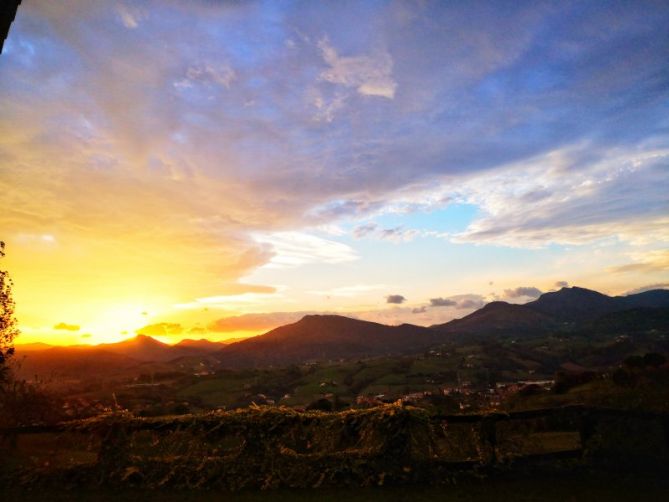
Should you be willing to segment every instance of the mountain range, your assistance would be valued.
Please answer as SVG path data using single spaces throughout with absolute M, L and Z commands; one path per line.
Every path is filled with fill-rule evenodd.
M 669 290 L 654 290 L 632 295 L 611 297 L 588 289 L 572 287 L 544 294 L 537 299 L 523 305 L 495 301 L 460 319 L 428 327 L 406 324 L 391 326 L 334 315 L 308 315 L 297 322 L 276 328 L 262 335 L 227 344 L 203 340 L 185 340 L 175 345 L 168 345 L 143 334 L 118 343 L 85 346 L 44 348 L 38 344 L 18 353 L 23 353 L 29 370 L 36 372 L 49 368 L 52 373 L 76 373 L 73 369 L 94 370 L 97 364 L 98 371 L 124 370 L 130 367 L 148 363 L 164 363 L 201 357 L 222 368 L 268 367 L 328 360 L 353 359 L 391 355 L 416 354 L 447 342 L 466 343 L 497 336 L 532 337 L 558 331 L 592 330 L 616 332 L 641 326 L 651 330 L 655 325 L 669 328 Z
M 149 336 L 141 334 L 121 342 L 95 345 L 55 346 L 40 343 L 21 345 L 17 347 L 17 372 L 22 378 L 32 379 L 36 377 L 43 380 L 75 378 L 82 375 L 87 375 L 105 377 L 135 374 L 157 370 L 166 371 L 173 369 L 174 365 L 160 366 L 165 363 L 176 363 L 189 357 L 204 358 L 221 350 L 227 344 L 220 342 L 213 342 L 205 339 L 197 340 L 186 339 L 174 345 L 163 343 Z M 150 368 L 145 366 L 155 364 Z
M 218 355 L 222 365 L 228 367 L 257 367 L 327 360 L 347 359 L 420 352 L 443 341 L 443 335 L 429 328 L 406 324 L 391 326 L 334 315 L 307 315 L 297 322 L 279 327 L 265 334 L 235 343 L 223 349 Z
M 576 329 L 586 327 L 603 316 L 638 308 L 650 309 L 669 308 L 669 290 L 653 290 L 632 295 L 611 297 L 595 291 L 578 287 L 571 287 L 543 294 L 537 299 L 523 305 L 511 304 L 500 301 L 492 302 L 465 317 L 430 327 L 433 329 L 462 336 L 467 335 L 514 334 L 539 334 L 558 329 Z
M 309 315 L 295 323 L 279 327 L 265 334 L 232 344 L 221 350 L 218 357 L 223 367 L 259 367 L 301 363 L 318 360 L 350 359 L 386 355 L 415 354 L 440 344 L 450 342 L 467 343 L 486 337 L 508 335 L 525 337 L 540 336 L 552 331 L 587 329 L 596 321 L 616 313 L 648 308 L 647 315 L 658 309 L 669 309 L 669 290 L 655 290 L 632 295 L 611 297 L 598 292 L 578 287 L 572 287 L 541 295 L 537 300 L 521 305 L 498 301 L 492 302 L 463 318 L 426 328 L 408 324 L 390 326 L 333 315 Z

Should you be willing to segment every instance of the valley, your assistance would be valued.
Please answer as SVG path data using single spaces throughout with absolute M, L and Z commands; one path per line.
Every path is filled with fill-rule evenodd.
M 388 326 L 337 316 L 307 316 L 299 321 L 229 345 L 183 342 L 171 347 L 143 334 L 118 344 L 93 346 L 36 348 L 17 355 L 19 376 L 38 382 L 61 399 L 69 417 L 81 417 L 117 408 L 145 416 L 240 408 L 257 405 L 287 406 L 299 409 L 337 410 L 400 401 L 442 412 L 468 412 L 550 404 L 623 402 L 630 388 L 614 384 L 612 375 L 631 358 L 652 354 L 669 355 L 669 292 L 661 290 L 627 298 L 613 298 L 580 288 L 566 288 L 523 306 L 494 301 L 462 319 L 429 328 L 408 325 Z M 664 379 L 661 367 L 638 389 L 634 402 L 660 409 L 668 405 L 655 390 Z M 554 316 L 555 304 L 561 305 L 560 316 Z M 568 389 L 555 392 L 566 381 Z M 596 307 L 587 308 L 588 301 L 594 301 Z

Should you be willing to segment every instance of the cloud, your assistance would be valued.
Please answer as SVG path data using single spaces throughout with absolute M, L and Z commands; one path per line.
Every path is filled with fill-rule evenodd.
M 477 298 L 469 298 L 459 301 L 457 307 L 459 309 L 478 309 L 482 307 L 487 303 L 483 297 L 479 297 Z
M 65 281 L 80 294 L 71 302 L 94 317 L 121 296 L 136 304 L 154 296 L 171 305 L 216 296 L 262 266 L 288 269 L 304 264 L 353 262 L 359 255 L 345 240 L 285 237 L 285 232 L 310 236 L 316 226 L 344 222 L 354 227 L 364 219 L 401 209 L 428 212 L 454 203 L 475 206 L 473 221 L 447 236 L 451 243 L 540 248 L 551 245 L 586 245 L 607 240 L 656 250 L 669 243 L 666 180 L 669 147 L 666 124 L 669 83 L 662 34 L 669 23 L 669 11 L 650 3 L 628 2 L 613 10 L 584 8 L 581 4 L 520 3 L 502 11 L 493 4 L 458 6 L 428 2 L 409 10 L 396 3 L 284 3 L 273 9 L 254 2 L 157 2 L 88 2 L 32 2 L 22 7 L 5 46 L 0 75 L 0 159 L 5 167 L 0 178 L 0 225 L 15 253 L 13 267 L 26 290 L 41 292 L 23 302 L 35 318 L 50 310 Z M 634 259 L 620 273 L 652 273 L 663 265 Z M 387 238 L 410 239 L 412 230 L 390 225 Z M 52 236 L 53 242 L 21 242 L 21 235 Z
M 663 272 L 669 270 L 669 250 L 663 249 L 646 252 L 633 253 L 632 257 L 635 262 L 609 268 L 608 271 L 615 274 L 632 273 L 637 274 L 641 273 L 647 274 Z
M 483 296 L 475 294 L 465 294 L 463 295 L 455 295 L 445 298 L 440 297 L 436 298 L 430 298 L 430 305 L 425 305 L 412 309 L 411 314 L 423 314 L 428 312 L 428 307 L 434 307 L 441 312 L 450 312 L 450 310 L 442 307 L 452 307 L 461 310 L 475 310 L 484 306 L 487 302 Z M 451 313 L 445 319 L 442 314 L 438 314 L 441 320 L 440 322 L 447 322 L 443 319 L 450 320 L 454 317 Z
M 439 298 L 434 298 L 430 299 L 430 305 L 433 307 L 447 307 L 456 306 L 457 302 L 451 299 L 438 297 Z
M 134 29 L 138 27 L 141 20 L 144 15 L 139 9 L 120 3 L 115 6 L 121 23 L 127 28 L 130 29 Z
M 353 233 L 354 237 L 359 239 L 366 237 L 375 233 L 378 229 L 378 225 L 374 223 L 365 223 L 367 224 L 360 225 L 354 228 Z
M 669 289 L 669 283 L 654 283 L 656 284 L 651 284 L 636 288 L 626 292 L 623 294 L 626 296 L 645 292 L 658 289 Z
M 537 298 L 542 295 L 542 291 L 535 287 L 518 287 L 514 289 L 504 289 L 504 296 L 507 298 L 512 299 L 524 297 L 533 298 Z
M 177 304 L 173 307 L 183 310 L 205 310 L 210 308 L 221 309 L 226 309 L 231 306 L 246 307 L 253 305 L 257 306 L 265 304 L 270 304 L 283 299 L 285 302 L 285 298 L 281 288 L 259 288 L 257 291 L 241 289 L 239 293 L 235 293 L 235 288 L 228 289 L 225 293 L 211 296 L 198 298 L 191 302 Z
M 379 236 L 382 239 L 389 240 L 393 242 L 405 242 L 413 240 L 416 236 L 420 235 L 420 231 L 413 229 L 406 229 L 401 226 L 390 228 L 386 228 L 381 230 Z
M 440 310 L 444 307 L 451 307 L 463 310 L 473 310 L 483 307 L 487 302 L 483 296 L 476 294 L 461 294 L 459 295 L 455 295 L 448 297 L 439 297 L 430 299 L 430 307 L 434 307 Z M 422 313 L 427 311 L 428 306 L 420 307 L 420 312 L 414 312 L 417 313 Z
M 393 304 L 400 304 L 404 303 L 407 299 L 402 295 L 397 294 L 394 294 L 386 296 L 386 303 Z
M 189 67 L 184 78 L 174 83 L 174 86 L 179 89 L 187 89 L 192 87 L 197 84 L 204 85 L 210 85 L 214 84 L 222 86 L 229 90 L 232 83 L 237 77 L 237 75 L 233 68 L 227 65 L 219 65 L 215 67 L 211 64 L 204 64 L 202 65 Z
M 290 268 L 311 263 L 343 263 L 359 259 L 357 254 L 349 245 L 301 232 L 277 232 L 265 234 L 255 234 L 255 241 L 262 245 L 268 245 L 273 255 L 268 264 L 267 268 Z
M 569 287 L 569 283 L 566 281 L 556 281 L 554 285 L 555 288 L 565 288 Z
M 354 198 L 352 199 L 336 199 L 331 201 L 327 201 L 314 207 L 307 212 L 308 219 L 314 222 L 335 221 L 345 218 L 357 218 L 377 213 L 383 210 L 387 203 L 385 200 L 370 200 Z M 377 224 L 371 224 L 366 230 L 373 231 L 377 228 Z M 361 230 L 364 234 L 364 230 L 365 225 L 361 225 Z
M 137 332 L 135 333 L 144 335 L 155 336 L 178 335 L 184 333 L 184 328 L 181 324 L 177 323 L 173 323 L 161 322 L 163 323 L 158 323 L 147 325 L 135 331 Z
M 80 326 L 79 325 L 64 323 L 65 322 L 61 322 L 53 326 L 53 329 L 56 330 L 74 331 L 78 331 L 80 330 Z
M 634 244 L 669 242 L 668 219 L 666 215 L 669 199 L 661 185 L 669 160 L 669 149 L 646 146 L 600 148 L 588 143 L 566 146 L 525 161 L 508 165 L 497 171 L 475 178 L 459 189 L 461 199 L 483 209 L 482 215 L 471 223 L 467 229 L 453 237 L 453 242 L 469 242 L 497 244 L 513 247 L 542 247 L 552 243 L 581 245 L 612 237 Z
M 384 51 L 377 51 L 373 55 L 365 56 L 340 56 L 331 44 L 328 39 L 323 39 L 318 44 L 322 57 L 329 67 L 320 74 L 319 78 L 324 81 L 350 88 L 355 88 L 359 94 L 366 96 L 375 96 L 390 99 L 394 99 L 397 84 L 392 77 L 393 62 L 390 54 Z
M 382 228 L 375 223 L 367 223 L 353 228 L 353 236 L 358 239 L 369 237 L 398 243 L 401 242 L 408 242 L 419 236 L 437 235 L 437 232 L 431 232 L 414 229 L 407 229 L 402 226 L 398 226 L 386 228 Z

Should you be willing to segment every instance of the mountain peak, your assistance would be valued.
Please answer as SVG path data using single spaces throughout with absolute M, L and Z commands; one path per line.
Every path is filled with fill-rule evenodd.
M 199 339 L 182 339 L 181 341 L 174 345 L 174 347 L 197 349 L 205 351 L 212 351 L 219 350 L 224 347 L 226 343 L 212 341 L 205 338 L 201 338 Z
M 565 287 L 557 291 L 542 294 L 539 298 L 524 305 L 534 310 L 553 317 L 561 321 L 579 322 L 588 319 L 592 319 L 616 309 L 617 303 L 616 299 L 596 291 L 574 286 L 572 287 Z
M 264 334 L 229 345 L 220 352 L 219 356 L 224 367 L 246 367 L 302 363 L 310 361 L 372 357 L 384 355 L 420 352 L 444 340 L 443 336 L 424 327 L 410 325 L 390 326 L 333 314 L 318 315 L 310 314 L 294 323 L 278 327 Z
M 168 345 L 148 335 L 143 334 L 139 333 L 134 337 L 123 341 L 118 343 L 132 343 L 144 345 L 158 345 L 165 346 Z
M 144 334 L 137 334 L 136 336 L 116 343 L 100 344 L 98 348 L 111 352 L 124 355 L 142 361 L 161 361 L 168 360 L 174 357 L 174 351 L 171 346 Z
M 480 309 L 478 310 L 482 311 L 486 311 L 497 310 L 502 308 L 506 308 L 506 306 L 511 305 L 507 302 L 498 300 L 497 301 L 493 301 L 486 304 Z
M 356 319 L 340 315 L 334 314 L 307 314 L 301 318 L 298 322 L 309 322 L 325 320 L 346 320 L 355 321 Z
M 604 294 L 594 290 L 577 286 L 568 287 L 564 287 L 556 291 L 548 292 L 543 294 L 538 298 L 548 295 L 548 296 L 555 295 L 568 296 L 583 295 L 601 297 L 609 297 Z
M 334 328 L 341 329 L 345 327 L 351 328 L 355 326 L 372 325 L 379 325 L 377 323 L 335 314 L 308 314 L 289 326 L 303 327 L 306 329 L 318 329 L 322 328 L 329 329 Z
M 514 304 L 502 301 L 494 301 L 462 318 L 453 320 L 443 324 L 431 326 L 437 330 L 461 335 L 470 334 L 497 334 L 510 332 L 518 334 L 523 332 L 534 331 L 542 332 L 552 325 L 552 321 L 548 316 L 529 308 L 524 305 Z

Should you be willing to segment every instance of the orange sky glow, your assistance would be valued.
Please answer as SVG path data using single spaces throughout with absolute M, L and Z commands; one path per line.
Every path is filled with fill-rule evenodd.
M 311 313 L 340 313 L 378 322 L 429 325 L 464 316 L 493 299 L 522 303 L 569 284 L 615 294 L 669 285 L 669 85 L 666 56 L 667 8 L 649 15 L 647 5 L 630 3 L 608 10 L 579 5 L 548 6 L 522 2 L 499 13 L 492 3 L 461 8 L 439 2 L 409 3 L 135 2 L 24 0 L 0 58 L 0 236 L 8 245 L 0 266 L 12 275 L 22 343 L 87 344 L 114 342 L 143 333 L 173 344 L 184 338 L 228 339 L 258 334 Z

